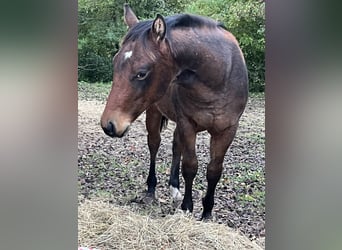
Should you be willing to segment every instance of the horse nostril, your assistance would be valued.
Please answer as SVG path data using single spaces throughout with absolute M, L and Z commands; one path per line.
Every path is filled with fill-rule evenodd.
M 115 129 L 114 124 L 110 121 L 108 122 L 106 127 L 102 127 L 106 135 L 107 134 L 109 136 L 114 137 L 115 135 Z
M 112 122 L 110 121 L 109 120 L 107 127 L 107 129 L 110 133 L 114 133 L 114 126 Z

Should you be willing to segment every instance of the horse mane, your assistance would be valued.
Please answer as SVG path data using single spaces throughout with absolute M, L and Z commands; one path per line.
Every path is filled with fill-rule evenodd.
M 181 14 L 173 16 L 167 18 L 167 26 L 172 29 L 173 28 L 201 28 L 205 27 L 210 28 L 215 28 L 219 25 L 218 24 L 217 22 L 209 18 L 201 16 L 190 14 Z
M 146 38 L 142 40 L 144 40 L 149 37 L 148 36 L 149 32 L 153 22 L 152 20 L 147 20 L 145 21 L 141 21 L 139 22 L 129 29 L 125 37 L 124 38 L 122 43 L 124 43 L 137 40 L 144 38 Z
M 217 22 L 209 18 L 191 14 L 179 14 L 177 15 L 165 17 L 165 20 L 167 28 L 167 34 L 172 30 L 176 29 L 193 28 L 216 28 L 218 27 L 225 28 L 222 23 Z M 130 29 L 124 38 L 123 43 L 142 39 L 144 47 L 146 44 L 153 21 L 154 20 L 147 20 L 145 21 L 140 21 Z

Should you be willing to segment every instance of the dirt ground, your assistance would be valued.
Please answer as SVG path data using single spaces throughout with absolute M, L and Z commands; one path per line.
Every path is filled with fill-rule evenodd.
M 157 200 L 151 204 L 140 204 L 139 199 L 145 190 L 149 164 L 149 154 L 147 146 L 147 134 L 145 126 L 145 115 L 143 114 L 133 123 L 128 134 L 122 138 L 110 138 L 104 134 L 99 124 L 100 117 L 104 107 L 104 103 L 106 94 L 90 96 L 83 88 L 79 89 L 78 120 L 78 159 L 79 173 L 78 177 L 79 193 L 79 201 L 100 197 L 115 204 L 128 206 L 136 212 L 158 218 L 175 213 L 178 204 L 173 204 L 169 194 L 168 180 L 171 161 L 172 136 L 175 126 L 174 122 L 169 122 L 167 129 L 162 132 L 162 141 L 157 158 Z M 248 105 L 240 121 L 240 126 L 235 139 L 225 157 L 223 174 L 216 190 L 213 221 L 237 229 L 264 248 L 265 232 L 265 164 L 264 95 L 249 97 Z M 200 132 L 197 138 L 197 152 L 199 167 L 193 189 L 195 218 L 200 218 L 202 206 L 201 197 L 205 195 L 206 182 L 205 177 L 207 165 L 209 161 L 209 135 L 205 132 Z M 181 192 L 184 193 L 184 183 L 181 176 Z

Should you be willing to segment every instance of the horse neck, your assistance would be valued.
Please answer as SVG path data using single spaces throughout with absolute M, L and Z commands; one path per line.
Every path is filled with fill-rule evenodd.
M 230 71 L 231 63 L 226 51 L 230 49 L 222 42 L 222 38 L 216 30 L 200 29 L 195 30 L 189 29 L 185 30 L 179 29 L 171 32 L 170 46 L 172 55 L 180 70 L 190 70 L 194 71 L 201 82 L 207 84 L 207 87 L 216 89 L 225 87 L 222 84 L 224 80 L 229 75 L 226 73 Z M 217 70 L 219 68 L 222 70 Z
M 173 57 L 177 64 L 180 68 L 194 69 L 194 68 L 198 67 L 197 62 L 197 61 L 193 59 L 198 59 L 199 55 L 200 47 L 194 36 L 193 32 L 189 31 L 190 32 L 187 32 L 183 30 L 174 30 L 176 31 L 171 31 L 171 37 L 170 42 L 171 52 Z

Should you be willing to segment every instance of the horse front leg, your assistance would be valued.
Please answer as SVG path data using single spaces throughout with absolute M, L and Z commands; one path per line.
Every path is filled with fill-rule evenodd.
M 160 133 L 161 122 L 162 118 L 162 114 L 158 111 L 156 107 L 152 106 L 146 112 L 146 126 L 148 134 L 147 138 L 148 140 L 148 146 L 150 154 L 150 163 L 149 172 L 147 180 L 147 187 L 148 185 L 147 193 L 145 198 L 155 199 L 155 190 L 157 182 L 155 167 L 156 157 L 160 144 L 161 140 Z
M 203 207 L 202 219 L 209 219 L 212 215 L 212 211 L 214 204 L 214 197 L 216 186 L 220 178 L 222 173 L 223 167 L 224 156 L 234 138 L 237 129 L 237 125 L 235 126 L 231 126 L 221 133 L 211 133 L 210 146 L 210 155 L 211 159 L 207 167 L 207 173 L 206 177 L 208 182 L 207 191 L 205 197 L 202 199 Z

